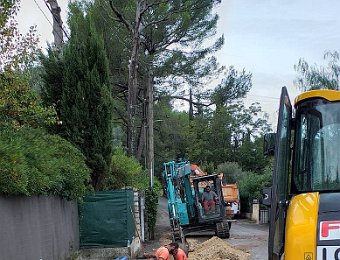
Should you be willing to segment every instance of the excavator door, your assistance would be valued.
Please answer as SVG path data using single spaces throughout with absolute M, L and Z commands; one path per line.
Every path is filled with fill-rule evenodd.
M 291 125 L 292 123 L 292 108 L 286 87 L 283 87 L 281 94 L 279 111 L 279 115 L 276 138 L 275 149 L 275 159 L 274 170 L 272 180 L 270 219 L 270 230 L 268 244 L 268 259 L 273 260 L 280 259 L 284 252 L 285 226 L 285 222 L 286 210 L 288 206 L 288 183 L 290 160 Z

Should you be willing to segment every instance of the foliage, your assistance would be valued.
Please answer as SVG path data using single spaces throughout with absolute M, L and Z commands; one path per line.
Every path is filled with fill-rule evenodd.
M 24 126 L 41 127 L 53 123 L 55 119 L 55 112 L 53 107 L 44 108 L 41 103 L 38 96 L 30 89 L 29 82 L 26 71 L 22 71 L 33 65 L 39 53 L 38 44 L 38 40 L 35 27 L 31 27 L 29 33 L 23 35 L 19 33 L 17 21 L 15 19 L 20 7 L 20 0 L 11 1 L 5 0 L 0 3 L 0 58 L 0 89 L 1 93 L 0 102 L 0 115 L 1 125 L 10 124 L 17 127 Z
M 5 0 L 0 3 L 0 69 L 0 89 L 1 93 L 0 100 L 0 115 L 1 125 L 8 124 L 17 127 L 25 126 L 42 127 L 49 125 L 55 121 L 55 112 L 53 106 L 43 107 L 39 97 L 31 89 L 29 85 L 29 75 L 28 70 L 34 63 L 40 51 L 38 48 L 38 40 L 35 27 L 31 27 L 29 33 L 23 35 L 19 33 L 17 21 L 15 19 L 20 7 L 20 0 L 11 1 Z
M 47 126 L 54 123 L 56 118 L 54 107 L 44 107 L 40 99 L 35 92 L 32 91 L 28 83 L 26 75 L 19 72 L 7 71 L 0 74 L 0 89 L 1 93 L 0 100 L 0 118 L 1 122 L 0 125 L 9 124 L 16 127 L 28 126 L 35 127 L 40 127 Z
M 161 187 L 161 183 L 156 177 L 154 180 L 154 185 L 152 189 L 150 187 L 150 179 L 147 172 L 145 171 L 143 172 L 142 172 L 140 176 L 136 176 L 135 180 L 134 181 L 134 186 L 140 190 L 143 190 L 145 194 L 145 202 L 146 216 L 147 220 L 150 239 L 154 239 L 154 234 L 157 217 L 158 203 L 158 202 L 160 195 Z
M 111 173 L 105 178 L 103 183 L 104 185 L 104 189 L 108 190 L 113 189 L 119 189 L 128 186 L 132 187 L 141 188 L 139 185 L 141 185 L 143 178 L 140 179 L 139 176 L 141 176 L 142 168 L 138 161 L 134 157 L 130 157 L 126 155 L 125 151 L 120 147 L 119 147 L 114 150 L 112 158 L 112 164 Z
M 244 178 L 247 173 L 243 171 L 239 164 L 236 162 L 226 162 L 218 165 L 217 168 L 216 172 L 219 173 L 224 173 L 222 182 L 225 183 L 232 184 L 230 183 L 235 183 L 239 181 Z
M 40 60 L 42 64 L 41 72 L 41 76 L 43 83 L 40 90 L 41 96 L 44 103 L 49 106 L 55 106 L 58 118 L 61 118 L 61 102 L 63 90 L 63 84 L 64 64 L 64 60 L 62 54 L 58 51 L 54 50 L 50 45 L 47 50 L 47 55 L 40 55 Z
M 239 149 L 237 153 L 239 154 L 237 161 L 242 168 L 244 170 L 248 171 L 259 172 L 263 171 L 266 166 L 270 163 L 270 159 L 268 156 L 264 156 L 263 151 L 263 139 L 262 137 L 258 137 L 253 141 L 247 140 L 243 142 Z
M 254 199 L 262 199 L 262 190 L 266 187 L 271 186 L 272 174 L 272 166 L 267 166 L 261 171 L 257 173 L 250 171 L 243 171 L 239 164 L 235 162 L 226 162 L 217 166 L 217 173 L 224 173 L 222 182 L 230 184 L 231 183 L 238 183 L 242 207 L 245 211 L 249 210 L 249 203 Z
M 226 161 L 235 161 L 239 162 L 243 159 L 241 153 L 246 150 L 241 150 L 244 144 L 249 143 L 253 146 L 254 141 L 265 133 L 269 131 L 270 127 L 265 117 L 261 117 L 262 112 L 261 108 L 258 104 L 254 104 L 247 108 L 240 102 L 226 106 L 221 106 L 211 113 L 207 112 L 199 116 L 195 116 L 190 125 L 188 137 L 190 140 L 187 151 L 188 157 L 191 161 L 200 162 L 212 162 L 217 165 Z M 264 158 L 258 153 L 261 153 L 260 149 L 256 149 L 259 158 Z
M 147 1 L 102 1 L 96 0 L 85 6 L 84 12 L 91 14 L 95 22 L 96 29 L 103 33 L 106 49 L 110 58 L 110 66 L 113 77 L 112 81 L 114 85 L 113 92 L 120 101 L 115 103 L 115 108 L 121 121 L 127 129 L 126 133 L 135 137 L 134 144 L 137 158 L 139 159 L 144 142 L 143 135 L 137 132 L 142 131 L 146 116 L 144 112 L 148 102 L 146 89 L 155 86 L 155 92 L 162 93 L 175 91 L 184 86 L 189 85 L 196 88 L 205 86 L 219 71 L 216 59 L 211 55 L 223 46 L 223 37 L 213 39 L 218 18 L 213 9 L 220 1 L 203 0 L 199 1 L 190 0 L 182 1 L 157 1 L 152 3 Z M 137 79 L 131 72 L 134 68 L 138 68 Z M 136 99 L 129 106 L 125 106 L 132 96 Z M 203 42 L 208 39 L 213 43 L 209 46 Z M 138 84 L 130 84 L 132 79 L 138 80 Z M 133 127 L 137 130 L 133 134 L 128 130 Z M 137 60 L 137 66 L 132 67 L 129 66 Z M 126 108 L 133 106 L 129 114 Z
M 339 53 L 335 51 L 334 52 L 328 51 L 324 53 L 324 60 L 328 60 L 328 63 L 326 67 L 314 65 L 314 66 L 308 64 L 304 59 L 300 58 L 298 64 L 294 66 L 295 70 L 301 75 L 296 79 L 295 83 L 297 87 L 304 91 L 310 90 L 321 89 L 330 89 L 339 90 L 339 85 L 340 81 L 339 77 L 340 73 L 340 65 L 338 64 L 339 60 Z
M 201 165 L 218 165 L 226 161 L 237 162 L 241 165 L 243 170 L 252 170 L 258 172 L 262 170 L 267 163 L 267 158 L 263 157 L 262 144 L 262 138 L 263 134 L 269 131 L 270 127 L 263 112 L 258 104 L 253 104 L 247 108 L 240 102 L 235 102 L 227 106 L 221 106 L 214 111 L 202 110 L 202 113 L 194 116 L 193 120 L 189 120 L 188 113 L 184 112 L 173 111 L 172 106 L 165 97 L 155 104 L 155 118 L 159 118 L 164 119 L 155 126 L 155 163 L 156 172 L 160 174 L 162 167 L 162 163 L 173 159 L 184 158 Z
M 145 192 L 145 201 L 146 215 L 148 223 L 148 227 L 150 238 L 150 239 L 154 239 L 154 234 L 157 217 L 157 212 L 159 195 L 159 191 L 158 191 L 155 189 L 146 189 Z
M 188 115 L 186 112 L 182 112 L 172 111 L 172 107 L 167 98 L 158 100 L 155 104 L 155 113 L 154 115 L 155 119 L 160 121 L 154 124 L 154 136 L 155 158 L 155 174 L 159 176 L 163 169 L 163 162 L 173 160 L 173 159 L 184 158 L 187 156 L 187 148 L 190 143 L 190 139 L 187 135 L 189 127 L 190 127 Z
M 114 189 L 121 188 L 125 186 L 131 186 L 145 192 L 145 200 L 146 216 L 147 220 L 150 239 L 153 239 L 157 216 L 158 202 L 161 186 L 160 182 L 156 178 L 155 180 L 153 189 L 150 189 L 150 179 L 148 175 L 147 171 L 142 171 L 142 168 L 138 161 L 133 157 L 130 157 L 126 155 L 122 148 L 117 148 L 114 153 L 112 163 L 112 175 L 110 175 L 104 183 L 106 189 Z
M 257 199 L 261 199 L 262 197 L 262 192 L 263 188 L 271 186 L 271 182 L 272 170 L 270 167 L 267 167 L 262 174 L 258 174 L 251 172 L 247 172 L 247 173 L 239 182 L 240 197 L 245 198 Z
M 227 105 L 232 101 L 237 99 L 244 98 L 251 88 L 252 86 L 252 73 L 247 73 L 243 68 L 243 71 L 239 72 L 231 65 L 227 71 L 226 71 L 221 83 L 215 88 L 211 97 L 212 101 L 218 106 Z
M 36 60 L 40 50 L 38 47 L 39 40 L 36 31 L 36 27 L 32 25 L 29 29 L 29 32 L 25 34 L 21 34 L 18 29 L 18 24 L 15 18 L 20 8 L 20 0 L 4 0 L 0 2 L 0 72 L 7 70 L 23 70 L 23 69 L 33 65 Z
M 65 140 L 55 135 L 49 135 L 42 130 L 23 127 L 19 129 L 8 127 L 3 127 L 1 131 L 0 140 L 0 167 L 1 171 L 0 178 L 0 193 L 8 195 L 39 195 L 43 194 L 54 195 L 59 195 L 68 199 L 80 199 L 87 191 L 86 184 L 89 180 L 89 170 L 85 164 L 84 157 L 80 152 Z
M 101 36 L 97 34 L 90 17 L 83 14 L 79 6 L 75 4 L 70 6 L 71 13 L 70 18 L 71 35 L 70 40 L 63 53 L 64 62 L 64 66 L 62 82 L 63 82 L 60 104 L 61 135 L 68 140 L 82 151 L 86 158 L 86 163 L 92 171 L 91 176 L 92 184 L 96 191 L 102 189 L 102 180 L 109 174 L 111 165 L 113 142 L 113 101 L 110 89 L 110 81 L 108 61 Z
M 152 58 L 153 67 L 152 69 L 157 80 L 156 84 L 158 89 L 163 91 L 170 87 L 170 91 L 176 90 L 188 85 L 197 89 L 204 85 L 219 73 L 218 65 L 215 58 L 211 55 L 223 46 L 224 40 L 223 36 L 215 38 L 218 17 L 213 8 L 221 2 L 217 0 L 205 0 L 197 1 L 193 0 L 179 1 L 174 0 L 165 2 L 155 5 L 146 12 L 145 16 L 146 24 L 151 25 L 145 27 L 142 33 L 143 38 L 145 38 L 145 45 L 146 53 L 152 57 L 145 58 Z M 157 31 L 152 25 L 157 23 Z M 209 38 L 209 44 L 206 43 Z

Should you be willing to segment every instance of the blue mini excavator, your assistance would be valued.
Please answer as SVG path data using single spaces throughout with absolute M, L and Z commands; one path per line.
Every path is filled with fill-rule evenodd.
M 189 161 L 183 161 L 179 162 L 171 161 L 164 163 L 164 168 L 163 175 L 165 182 L 166 190 L 168 201 L 168 207 L 170 223 L 173 233 L 173 241 L 180 241 L 185 244 L 185 236 L 190 233 L 201 231 L 213 231 L 219 238 L 229 238 L 230 234 L 231 220 L 225 219 L 225 204 L 223 197 L 221 185 L 221 181 L 217 174 L 213 174 L 202 176 L 195 176 L 191 170 Z M 202 200 L 202 195 L 206 186 L 210 186 L 211 190 L 215 192 L 218 198 L 215 201 L 215 205 L 212 209 L 204 208 Z

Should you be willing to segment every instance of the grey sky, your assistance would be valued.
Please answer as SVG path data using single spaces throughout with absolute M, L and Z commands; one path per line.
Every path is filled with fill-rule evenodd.
M 253 74 L 253 88 L 249 94 L 248 103 L 258 101 L 269 115 L 271 123 L 275 123 L 281 86 L 287 86 L 292 100 L 300 91 L 294 87 L 293 82 L 297 75 L 293 67 L 301 57 L 310 63 L 324 64 L 323 55 L 326 50 L 339 50 L 340 34 L 340 1 L 336 0 L 323 1 L 319 0 L 223 0 L 218 10 L 220 18 L 218 25 L 218 34 L 225 34 L 225 44 L 223 48 L 217 55 L 220 63 L 227 66 L 233 65 L 240 70 L 244 68 Z M 41 35 L 41 43 L 45 46 L 46 41 L 53 42 L 52 30 L 51 26 L 38 7 L 34 0 L 22 0 L 19 24 L 27 31 L 29 25 L 36 24 Z M 51 16 L 43 0 L 35 0 L 51 22 Z M 66 23 L 67 0 L 58 0 Z
M 278 108 L 278 101 L 275 97 L 279 97 L 282 86 L 287 86 L 292 101 L 300 91 L 294 87 L 293 82 L 297 75 L 293 67 L 301 57 L 310 63 L 324 64 L 323 55 L 326 50 L 339 50 L 340 34 L 340 2 L 335 0 L 324 1 L 312 0 L 224 0 L 219 10 L 220 18 L 218 33 L 224 33 L 226 41 L 225 45 L 219 55 L 220 63 L 228 66 L 233 65 L 238 69 L 244 68 L 253 74 L 253 88 L 248 99 L 252 101 L 259 101 L 263 107 L 269 114 L 272 122 L 276 119 L 276 112 Z M 262 96 L 274 97 L 275 98 L 266 98 Z

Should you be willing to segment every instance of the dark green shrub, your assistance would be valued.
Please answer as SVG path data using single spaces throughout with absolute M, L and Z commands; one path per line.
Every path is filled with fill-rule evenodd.
M 68 199 L 77 199 L 82 197 L 87 191 L 87 183 L 90 177 L 90 171 L 85 163 L 85 159 L 81 152 L 65 140 L 56 135 L 50 135 L 40 129 L 26 128 L 12 129 L 14 128 L 2 128 L 0 138 L 0 193 L 10 195 L 39 195 L 43 194 L 50 195 L 59 195 Z
M 140 182 L 139 177 L 142 171 L 142 167 L 136 159 L 132 157 L 127 156 L 123 149 L 124 148 L 119 147 L 115 149 L 112 158 L 112 162 L 111 171 L 110 175 L 105 178 L 103 182 L 105 190 L 115 189 L 119 189 L 123 187 L 136 187 L 136 183 Z
M 263 173 L 259 174 L 257 174 L 252 172 L 248 172 L 246 176 L 241 180 L 239 181 L 240 195 L 243 198 L 257 199 L 261 199 L 262 197 L 262 192 L 263 188 L 271 186 L 272 172 L 270 168 L 266 168 Z

